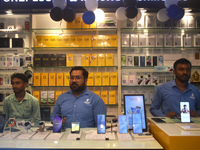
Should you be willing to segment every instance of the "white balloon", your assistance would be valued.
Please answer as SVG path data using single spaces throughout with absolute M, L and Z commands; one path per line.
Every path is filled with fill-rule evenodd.
M 164 22 L 168 20 L 169 18 L 166 13 L 167 9 L 166 8 L 162 8 L 164 9 L 159 10 L 157 14 L 157 18 L 160 22 Z
M 165 6 L 167 9 L 170 5 L 175 4 L 177 5 L 178 4 L 178 0 L 165 0 Z
M 85 7 L 88 9 L 86 10 L 93 11 L 96 9 L 97 9 L 98 5 L 98 1 L 96 0 L 86 0 L 85 3 Z
M 133 22 L 137 22 L 141 19 L 142 15 L 141 11 L 138 9 L 138 13 L 136 17 L 132 19 L 129 19 Z
M 96 22 L 100 22 L 104 21 L 105 15 L 104 11 L 101 9 L 97 9 L 94 11 L 95 15 L 95 20 Z
M 67 0 L 52 0 L 53 5 L 54 7 L 58 7 L 62 9 L 63 10 L 67 5 Z
M 121 21 L 123 21 L 127 19 L 126 15 L 125 14 L 125 7 L 120 7 L 116 10 L 115 14 L 116 18 Z

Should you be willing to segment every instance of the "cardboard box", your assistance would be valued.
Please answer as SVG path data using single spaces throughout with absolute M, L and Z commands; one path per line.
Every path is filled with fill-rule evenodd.
M 49 57 L 49 62 L 50 66 L 57 66 L 57 54 L 50 54 Z
M 48 100 L 47 91 L 41 91 L 41 96 L 40 103 L 43 104 L 47 104 L 47 98 Z
M 66 66 L 66 54 L 57 54 L 57 66 Z
M 105 54 L 98 54 L 98 66 L 105 66 Z
M 48 86 L 49 81 L 48 78 L 48 76 L 49 78 L 48 73 L 41 73 L 41 86 Z
M 103 103 L 108 104 L 108 91 L 101 91 L 101 99 L 105 102 Z
M 32 94 L 35 98 L 37 98 L 40 103 L 40 91 L 33 91 Z
M 93 86 L 94 84 L 94 76 L 93 72 L 89 72 L 87 83 L 87 86 Z
M 54 104 L 55 98 L 55 92 L 53 91 L 48 91 L 48 104 Z
M 56 73 L 49 73 L 49 86 L 56 86 Z
M 95 72 L 94 75 L 94 79 L 95 77 L 94 82 L 95 84 L 93 85 L 97 86 L 101 86 L 102 85 L 101 82 L 102 78 L 101 80 L 101 72 Z
M 64 84 L 63 80 L 64 81 L 63 77 L 63 73 L 57 73 L 56 75 L 56 79 L 57 83 L 56 81 L 56 86 L 63 86 Z
M 74 66 L 74 62 L 72 61 L 74 61 L 74 57 L 73 54 L 66 54 L 66 62 L 67 60 L 66 65 L 69 66 Z
M 106 56 L 106 66 L 113 66 L 113 53 L 107 53 Z
M 41 77 L 40 73 L 34 73 L 33 78 L 34 76 L 33 80 L 34 79 L 33 85 L 36 86 L 41 86 Z
M 103 72 L 102 75 L 102 85 L 105 86 L 109 86 L 110 77 L 109 72 Z
M 117 86 L 118 84 L 118 79 L 117 72 L 110 72 L 110 85 L 113 86 Z
M 90 66 L 97 66 L 97 54 L 90 54 Z
M 64 86 L 70 86 L 70 73 L 64 73 Z
M 116 91 L 109 91 L 109 104 L 116 104 Z
M 89 54 L 82 54 L 82 66 L 89 66 Z

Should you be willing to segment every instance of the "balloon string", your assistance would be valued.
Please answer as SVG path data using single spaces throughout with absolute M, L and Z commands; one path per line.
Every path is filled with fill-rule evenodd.
M 61 28 L 62 21 L 61 19 L 60 24 L 60 28 L 61 32 L 60 35 L 62 35 L 64 33 L 62 27 Z
M 89 26 L 91 33 L 92 36 L 91 41 L 91 52 L 93 49 L 93 39 L 92 28 L 90 28 L 90 24 Z

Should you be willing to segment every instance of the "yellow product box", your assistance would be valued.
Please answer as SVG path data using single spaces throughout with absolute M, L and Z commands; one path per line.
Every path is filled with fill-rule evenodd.
M 113 86 L 117 86 L 118 84 L 118 79 L 117 72 L 110 72 L 110 85 Z
M 49 86 L 56 86 L 56 73 L 49 73 Z
M 63 73 L 57 73 L 56 75 L 56 79 L 57 83 L 56 81 L 56 86 L 63 86 L 64 84 L 63 80 L 64 81 L 63 77 Z
M 81 28 L 81 24 L 82 18 L 80 17 L 76 17 L 74 21 L 74 28 Z
M 82 54 L 82 66 L 89 66 L 89 54 Z
M 109 91 L 109 104 L 116 104 L 116 91 Z
M 67 22 L 66 24 L 66 28 L 74 28 L 75 24 L 75 21 L 71 21 L 73 22 Z
M 82 35 L 77 35 L 77 46 L 80 47 L 85 47 L 83 46 L 84 44 L 84 39 Z
M 90 54 L 90 66 L 97 66 L 97 54 Z
M 103 103 L 108 104 L 108 91 L 101 91 L 101 99 L 105 102 Z
M 43 36 L 42 41 L 43 46 L 42 44 L 43 47 L 48 47 L 50 43 L 49 40 L 50 40 L 49 36 Z
M 105 66 L 105 54 L 98 54 L 98 66 Z
M 92 28 L 97 28 L 97 22 L 94 21 L 89 27 Z
M 97 86 L 101 86 L 101 79 L 102 81 L 101 76 L 101 72 L 95 72 L 94 75 L 94 82 L 95 84 L 93 85 Z
M 40 91 L 33 91 L 32 94 L 35 98 L 37 98 L 40 103 Z
M 104 35 L 103 38 L 103 46 L 106 47 L 111 47 L 109 42 L 110 38 L 110 35 Z
M 87 86 L 93 86 L 94 84 L 94 76 L 93 72 L 89 72 L 87 83 Z
M 71 41 L 70 42 L 70 38 L 71 40 L 70 35 L 65 35 L 61 38 L 63 38 L 63 47 L 70 47 Z
M 40 102 L 42 104 L 47 104 L 47 98 L 48 100 L 47 91 L 41 91 Z
M 37 35 L 35 41 L 35 47 L 43 47 L 42 44 L 43 46 L 42 42 L 43 36 L 41 36 Z
M 78 47 L 77 44 L 77 36 L 75 35 L 70 35 L 70 47 Z
M 109 86 L 110 77 L 109 76 L 109 72 L 103 72 L 102 75 L 102 85 L 105 86 Z
M 48 76 L 49 78 L 48 73 L 41 73 L 41 86 L 48 86 L 49 82 Z
M 89 28 L 90 27 L 87 23 L 86 25 L 82 19 L 81 24 L 82 24 L 82 28 Z
M 94 35 L 93 38 L 93 47 L 100 47 L 104 46 L 103 40 L 104 36 L 102 35 Z
M 81 36 L 83 37 L 83 45 L 80 47 L 92 47 L 91 42 L 92 37 L 89 35 L 85 35 Z
M 34 80 L 33 85 L 36 86 L 41 86 L 41 81 L 40 83 L 41 79 L 40 80 L 41 76 L 40 73 L 34 73 Z
M 113 54 L 111 53 L 107 53 L 106 56 L 106 66 L 113 66 Z
M 58 47 L 57 42 L 57 36 L 49 36 L 49 42 L 51 42 L 47 45 L 50 45 L 47 47 Z
M 48 91 L 48 102 L 46 103 L 50 104 L 54 104 L 55 98 L 55 92 L 53 91 Z
M 100 98 L 101 96 L 100 91 L 92 91 L 99 96 Z
M 66 54 L 66 65 L 69 66 L 74 66 L 73 60 L 74 62 L 73 55 L 74 54 Z
M 55 102 L 57 100 L 58 96 L 62 94 L 64 92 L 62 91 L 55 91 Z
M 109 42 L 110 40 L 109 44 L 110 42 L 110 47 L 117 47 L 118 46 L 117 42 L 118 44 L 117 39 L 117 35 L 110 35 L 110 39 Z
M 70 84 L 70 73 L 66 72 L 68 73 L 64 73 L 64 86 L 69 86 Z
M 63 38 L 59 36 L 57 36 L 56 39 L 56 46 L 51 46 L 54 47 L 63 47 L 64 43 L 63 42 Z

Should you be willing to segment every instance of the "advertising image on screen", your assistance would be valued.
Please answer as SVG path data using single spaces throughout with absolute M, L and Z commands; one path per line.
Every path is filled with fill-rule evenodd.
M 127 133 L 127 120 L 126 115 L 120 115 L 118 116 L 119 124 L 119 133 Z
M 62 130 L 62 115 L 56 115 L 54 116 L 53 127 L 53 132 L 56 133 L 60 133 Z
M 106 114 L 98 114 L 97 117 L 98 121 L 97 128 L 97 133 L 100 134 L 105 134 L 106 132 L 106 125 L 105 120 L 106 122 L 105 115 Z
M 189 102 L 180 102 L 180 108 L 181 122 L 190 122 L 190 111 Z
M 138 113 L 141 114 L 141 120 L 143 132 L 147 131 L 146 118 L 145 102 L 144 95 L 142 94 L 125 94 L 124 97 L 124 113 L 127 117 L 127 120 L 129 129 L 133 129 L 133 115 L 134 113 Z

